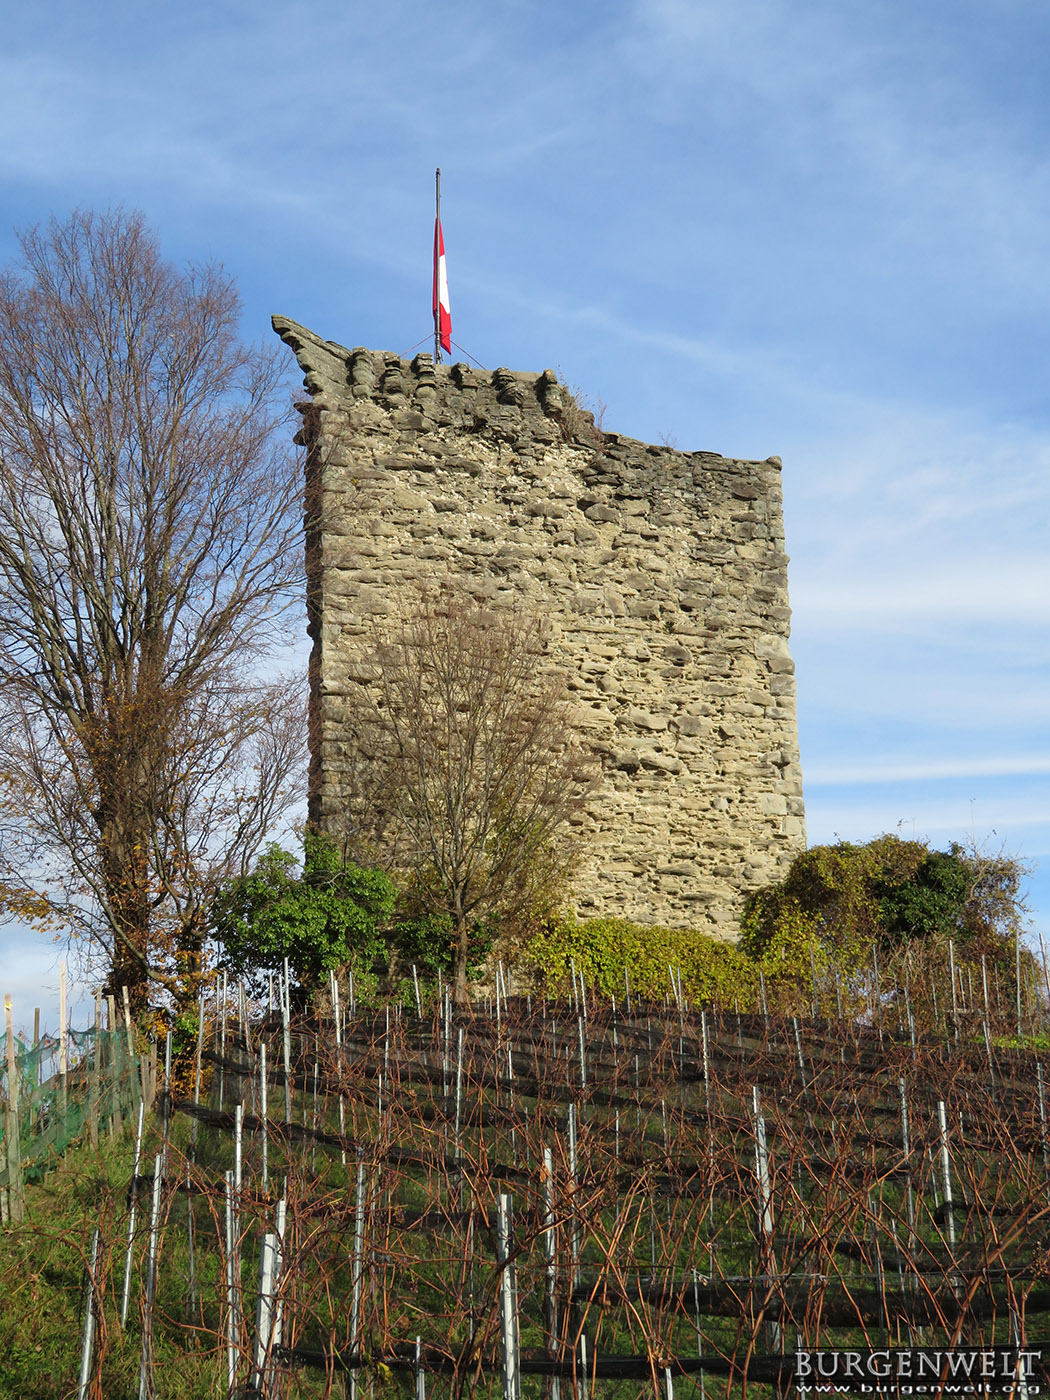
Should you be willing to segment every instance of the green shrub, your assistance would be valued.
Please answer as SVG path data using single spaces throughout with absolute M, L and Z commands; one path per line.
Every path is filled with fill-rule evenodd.
M 953 997 L 945 976 L 949 965 L 948 940 L 954 941 L 954 964 L 972 980 L 986 976 L 996 965 L 1011 978 L 1025 911 L 1019 888 L 1025 870 L 1018 862 L 1002 855 L 989 857 L 953 843 L 947 851 L 932 850 L 928 843 L 885 834 L 863 844 L 846 842 L 814 847 L 797 857 L 783 881 L 750 895 L 742 918 L 740 950 L 764 971 L 771 1010 L 803 1010 L 813 997 L 814 973 L 821 1007 L 840 1004 L 849 1013 L 871 1005 L 877 959 L 880 988 L 909 986 L 912 1010 L 920 1027 L 938 1024 Z M 1022 947 L 1021 959 L 1030 981 L 1032 956 Z
M 286 957 L 300 984 L 313 988 L 323 985 L 328 973 L 351 965 L 367 978 L 376 957 L 386 955 L 383 934 L 397 900 L 397 887 L 382 870 L 359 867 L 344 859 L 328 836 L 307 829 L 301 875 L 296 857 L 272 843 L 250 874 L 221 889 L 211 908 L 211 928 L 222 949 L 222 966 L 256 984 L 266 972 L 280 970 Z
M 825 970 L 829 962 L 829 950 L 821 940 L 819 916 L 804 909 L 796 896 L 786 894 L 779 888 L 760 891 L 749 900 L 742 926 L 738 949 L 751 962 L 761 969 L 766 977 L 787 977 L 810 978 L 815 968 L 818 972 Z
M 436 979 L 439 971 L 447 982 L 453 976 L 455 956 L 455 932 L 452 920 L 447 914 L 419 914 L 401 919 L 394 926 L 393 939 L 399 962 L 409 969 L 414 963 L 421 978 Z M 498 928 L 498 921 L 493 916 L 472 921 L 469 935 L 467 969 L 468 978 L 473 981 L 478 977 L 494 943 Z
M 962 946 L 973 944 L 992 958 L 1002 958 L 1019 931 L 1023 907 L 1019 891 L 1023 868 L 1007 857 L 986 857 L 953 843 L 947 852 L 932 850 L 928 843 L 885 834 L 861 845 L 846 842 L 814 847 L 796 858 L 783 882 L 755 893 L 748 899 L 742 923 L 741 948 L 753 958 L 765 962 L 776 946 L 788 950 L 788 962 L 798 960 L 802 946 L 817 942 L 846 975 L 870 962 L 873 945 L 887 955 L 916 940 L 953 938 Z
M 680 974 L 684 993 L 693 1001 L 716 1000 L 727 1006 L 739 1001 L 741 1009 L 754 1007 L 757 1000 L 757 972 L 752 962 L 735 947 L 698 932 L 637 924 L 624 919 L 602 918 L 579 922 L 570 918 L 553 923 L 534 936 L 525 949 L 524 962 L 546 990 L 555 991 L 568 986 L 572 961 L 587 984 L 604 997 L 624 997 L 626 971 L 632 992 L 651 998 L 663 997 L 670 989 L 670 967 Z
M 888 939 L 894 936 L 904 941 L 932 935 L 957 936 L 964 931 L 966 909 L 974 879 L 974 873 L 964 858 L 959 847 L 954 845 L 948 852 L 930 851 L 905 882 L 896 884 L 882 879 L 876 881 L 880 915 Z

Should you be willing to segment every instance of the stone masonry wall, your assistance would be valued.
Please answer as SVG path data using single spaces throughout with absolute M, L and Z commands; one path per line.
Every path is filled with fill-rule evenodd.
M 553 651 L 569 682 L 581 739 L 601 755 L 603 782 L 589 807 L 584 829 L 586 857 L 577 882 L 576 903 L 580 916 L 613 915 L 734 937 L 745 892 L 782 874 L 805 841 L 778 459 L 738 462 L 710 452 L 684 453 L 596 430 L 551 373 L 490 372 L 335 345 L 280 316 L 273 327 L 298 357 L 310 396 L 300 440 L 307 446 L 308 604 L 312 638 L 310 818 L 338 838 L 352 807 L 351 653 L 367 629 L 411 581 L 453 571 L 497 603 L 523 603 L 551 620 Z

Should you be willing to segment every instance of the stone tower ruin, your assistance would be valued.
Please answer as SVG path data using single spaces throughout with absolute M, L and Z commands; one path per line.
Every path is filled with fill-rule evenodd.
M 354 802 L 351 658 L 366 631 L 401 592 L 429 576 L 461 574 L 495 603 L 523 604 L 549 619 L 556 661 L 567 675 L 581 741 L 600 755 L 603 781 L 588 808 L 575 902 L 580 917 L 611 916 L 734 937 L 745 893 L 782 875 L 805 841 L 778 458 L 755 462 L 646 444 L 598 429 L 553 375 L 479 370 L 334 344 L 281 316 L 273 327 L 297 357 L 309 395 L 300 440 L 306 445 L 308 614 L 312 639 L 310 820 L 339 840 Z

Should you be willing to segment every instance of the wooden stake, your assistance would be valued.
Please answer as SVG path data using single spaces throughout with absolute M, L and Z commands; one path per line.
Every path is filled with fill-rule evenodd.
M 6 1137 L 8 1181 L 9 1218 L 14 1223 L 22 1221 L 25 1213 L 24 1194 L 20 1149 L 19 1081 L 16 1058 L 11 996 L 4 995 L 7 1060 L 7 1083 L 8 1095 Z
M 126 1326 L 130 1297 L 130 1290 L 139 1185 L 138 1179 L 139 1175 L 144 1122 L 144 1104 L 140 1102 L 138 1109 L 138 1116 L 134 1151 L 133 1168 L 123 1286 L 120 1314 L 120 1325 L 122 1329 Z
M 1040 1122 L 1043 1164 L 1044 1164 L 1044 1172 L 1050 1179 L 1050 1140 L 1048 1140 L 1047 1121 L 1047 1114 L 1044 1079 L 1042 1063 L 1040 1061 L 1037 1065 L 1037 1088 Z
M 710 1099 L 711 1093 L 709 1055 L 709 1044 L 706 1011 L 701 1010 L 701 1025 L 703 1074 L 705 1089 L 705 1107 L 710 1114 Z
M 291 1057 L 290 1014 L 290 976 L 289 959 L 284 958 L 283 980 L 279 987 L 281 995 L 283 1064 L 285 1080 L 285 1122 L 289 1124 L 292 1120 L 291 1077 L 290 1061 Z
M 154 1160 L 153 1186 L 145 1284 L 139 1378 L 139 1400 L 149 1400 L 154 1393 L 153 1380 L 153 1319 L 159 1249 L 159 1227 L 163 1173 L 163 1154 L 156 1154 Z
M 461 1156 L 460 1133 L 462 1098 L 462 1083 L 465 1034 L 464 1028 L 458 1028 L 456 1069 L 455 1082 L 455 1110 L 454 1143 L 455 1159 L 458 1165 Z
M 240 1349 L 240 1327 L 238 1302 L 239 1254 L 233 1180 L 233 1171 L 227 1171 L 225 1175 L 225 1249 L 227 1393 L 232 1396 L 235 1388 Z
M 362 1150 L 359 1146 L 357 1165 L 354 1237 L 351 1270 L 350 1349 L 357 1354 L 360 1350 L 361 1300 L 363 1274 L 364 1238 L 366 1206 L 366 1166 Z M 357 1400 L 357 1369 L 350 1372 L 349 1400 Z
M 579 1256 L 580 1252 L 579 1223 L 576 1198 L 577 1180 L 577 1114 L 575 1104 L 570 1102 L 567 1111 L 568 1162 L 572 1208 L 570 1244 L 570 1250 L 572 1265 L 572 1287 L 577 1287 L 579 1283 Z
M 752 1085 L 755 1175 L 759 1191 L 759 1225 L 763 1246 L 763 1263 L 768 1283 L 775 1272 L 774 1233 L 774 1222 L 771 1185 L 765 1123 L 761 1109 L 759 1089 Z M 767 1324 L 770 1351 L 779 1352 L 781 1345 L 781 1331 L 779 1322 L 774 1321 Z
M 111 1137 L 116 1137 L 119 1125 L 119 1100 L 118 1096 L 119 1078 L 119 1062 L 117 1042 L 115 1000 L 113 994 L 107 994 L 107 1018 L 110 1073 L 109 1114 L 109 1129 Z
M 812 938 L 809 944 L 809 953 L 811 969 L 812 987 L 812 1018 L 816 1022 L 819 1012 L 818 987 L 814 948 Z
M 89 1138 L 92 1148 L 96 1148 L 98 1144 L 100 1084 L 102 1029 L 101 1000 L 101 990 L 95 996 L 95 1038 L 90 1076 L 89 1105 Z
M 199 1105 L 201 1085 L 203 1045 L 205 1022 L 205 995 L 203 986 L 199 990 L 198 1009 L 198 1021 L 194 1076 L 194 1103 Z
M 902 1146 L 906 1164 L 906 1205 L 909 1230 L 908 1242 L 909 1258 L 914 1256 L 916 1236 L 916 1219 L 914 1193 L 912 1179 L 910 1131 L 906 1081 L 902 1076 L 898 1081 L 901 1127 Z
M 96 1227 L 93 1238 L 85 1288 L 84 1313 L 82 1328 L 81 1360 L 77 1396 L 77 1400 L 88 1400 L 96 1322 L 96 1275 L 100 1253 L 101 1231 Z
M 1015 965 L 1016 987 L 1016 1032 L 1019 1038 L 1023 1035 L 1022 1024 L 1021 966 L 1021 949 L 1020 936 L 1015 934 Z
M 123 986 L 122 991 L 124 1018 L 127 1038 L 128 1052 L 130 1056 L 134 1057 L 135 1049 L 130 1004 L 129 992 L 127 986 Z
M 939 1099 L 938 1108 L 939 1140 L 945 1210 L 949 1249 L 954 1252 L 956 1241 L 955 1222 L 946 1113 L 944 1101 Z
M 496 1224 L 496 1246 L 497 1264 L 500 1269 L 500 1288 L 499 1305 L 501 1332 L 504 1400 L 520 1400 L 519 1339 L 515 1269 L 512 1258 L 511 1197 L 500 1193 L 497 1203 Z
M 63 1119 L 65 1119 L 67 1111 L 68 1067 L 67 1042 L 67 974 L 65 960 L 60 960 L 59 983 L 59 1061 L 61 1108 Z
M 264 1193 L 268 1192 L 268 1119 L 267 1048 L 265 1040 L 259 1042 L 259 1095 L 261 1122 L 262 1178 L 262 1189 Z M 345 1150 L 342 1158 L 345 1165 Z M 341 1114 L 341 1132 L 343 1131 Z
M 256 1318 L 256 1337 L 249 1394 L 267 1395 L 266 1378 L 270 1363 L 276 1310 L 276 1294 L 279 1252 L 279 1238 L 275 1231 L 264 1234 L 260 1256 L 259 1291 Z

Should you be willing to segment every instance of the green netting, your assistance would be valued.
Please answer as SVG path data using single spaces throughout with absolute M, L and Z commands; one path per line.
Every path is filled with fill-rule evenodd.
M 19 1143 L 23 1177 L 29 1180 L 39 1179 L 53 1160 L 94 1123 L 98 1131 L 105 1132 L 118 1127 L 126 1115 L 135 1111 L 142 1095 L 137 1060 L 129 1051 L 126 1032 L 92 1029 L 67 1032 L 66 1044 L 67 1072 L 61 1074 L 59 1037 L 44 1035 L 35 1045 L 15 1034 Z M 0 1190 L 11 1184 L 8 1146 L 12 1120 L 7 1034 L 0 1034 Z

